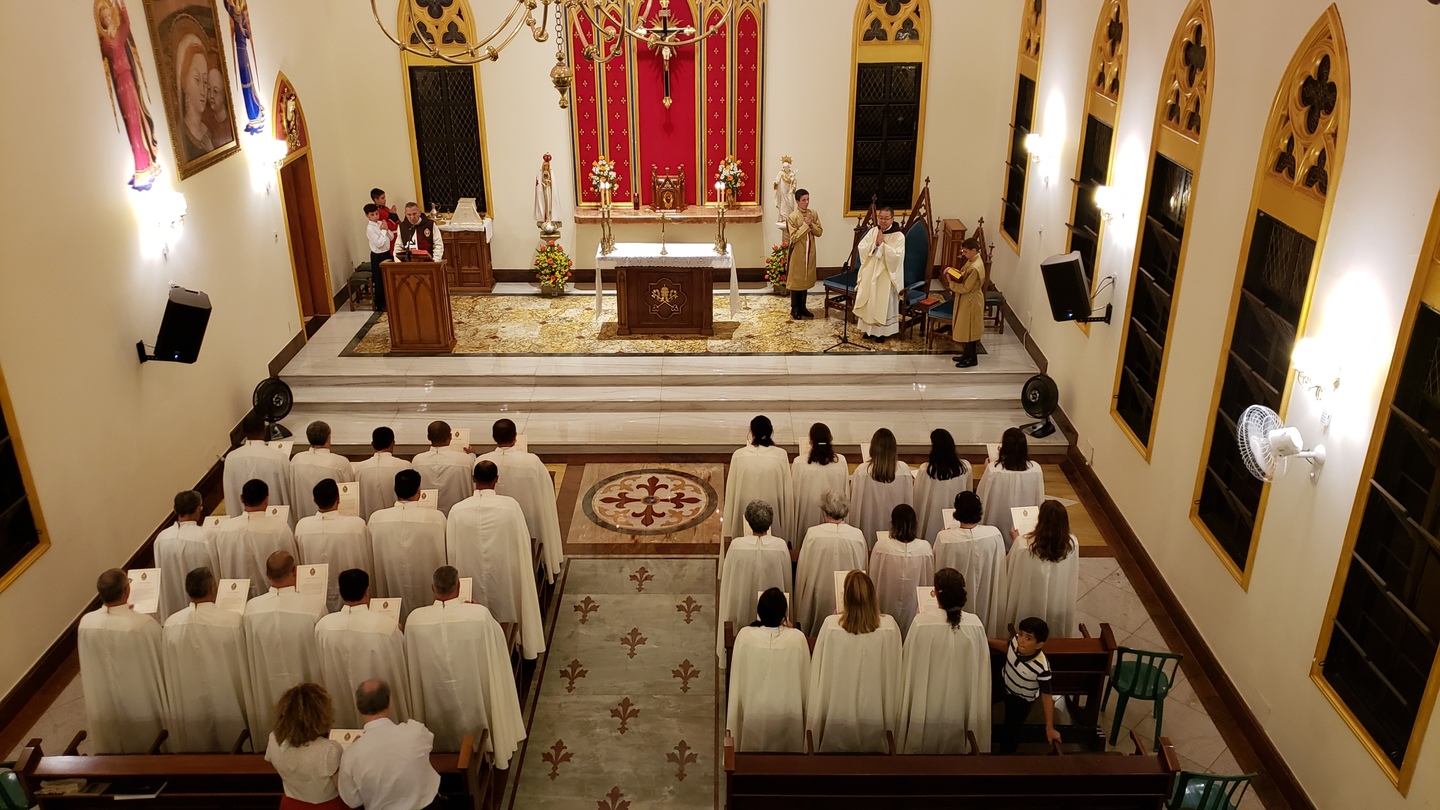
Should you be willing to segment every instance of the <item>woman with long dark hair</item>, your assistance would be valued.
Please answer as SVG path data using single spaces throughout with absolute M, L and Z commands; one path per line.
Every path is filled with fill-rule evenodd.
M 873 435 L 869 445 L 869 459 L 858 466 L 850 478 L 851 522 L 865 532 L 867 548 L 874 548 L 878 532 L 888 531 L 892 511 L 897 504 L 908 503 L 913 493 L 913 479 L 910 466 L 898 458 L 898 446 L 894 435 L 888 428 L 879 428 Z
M 977 615 L 966 610 L 967 603 L 966 579 L 954 568 L 940 568 L 934 575 L 934 603 L 925 605 L 913 621 L 904 644 L 902 710 L 898 751 L 907 754 L 958 754 L 989 751 L 991 730 L 991 664 L 986 631 Z M 966 731 L 974 733 L 980 751 L 968 752 Z
M 971 490 L 971 468 L 968 462 L 960 457 L 952 435 L 946 429 L 934 429 L 930 435 L 931 446 L 928 460 L 921 465 L 915 477 L 912 501 L 919 519 L 918 535 L 933 544 L 944 525 L 942 513 L 949 509 L 957 493 Z
M 795 504 L 791 513 L 794 517 L 794 537 L 787 538 L 795 550 L 803 551 L 803 538 L 810 528 L 822 524 L 825 519 L 820 502 L 823 493 L 834 490 L 845 491 L 849 474 L 846 457 L 834 451 L 832 433 L 827 425 L 818 422 L 811 425 L 808 436 L 808 449 L 803 443 L 791 466 Z
M 1066 638 L 1075 636 L 1079 562 L 1078 541 L 1071 533 L 1068 512 L 1058 500 L 1047 500 L 1039 506 L 1036 529 L 1023 536 L 1012 527 L 1013 545 L 1006 559 L 1005 600 L 1001 618 L 1003 622 L 1018 625 L 1022 619 L 1033 616 L 1046 621 L 1051 638 Z
M 1036 507 L 1045 499 L 1043 472 L 1039 464 L 1029 459 L 1026 435 L 1018 428 L 1009 428 L 1004 433 L 998 449 L 998 458 L 990 459 L 979 484 L 977 491 L 990 524 L 1000 530 L 1009 549 L 1012 525 L 1011 507 Z

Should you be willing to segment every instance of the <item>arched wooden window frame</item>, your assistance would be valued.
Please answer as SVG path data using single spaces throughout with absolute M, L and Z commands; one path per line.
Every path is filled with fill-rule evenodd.
M 1220 355 L 1210 407 L 1210 424 L 1205 435 L 1190 513 L 1191 521 L 1242 588 L 1248 590 L 1270 490 L 1269 482 L 1261 484 L 1243 565 L 1239 565 L 1201 516 L 1201 507 L 1217 425 L 1223 417 L 1219 410 L 1233 346 L 1239 308 L 1258 214 L 1262 212 L 1315 244 L 1293 335 L 1304 334 L 1344 156 L 1350 101 L 1348 53 L 1337 8 L 1332 3 L 1310 29 L 1287 66 L 1267 119 L 1225 330 L 1224 350 Z M 1294 338 L 1289 347 L 1271 341 L 1269 350 L 1282 349 L 1287 368 L 1276 411 L 1284 421 L 1293 387 L 1294 368 L 1289 364 Z M 1318 112 L 1315 132 L 1309 132 L 1307 118 L 1325 101 L 1333 105 L 1330 113 Z M 1334 98 L 1316 101 L 1312 84 L 1317 83 L 1323 93 L 1333 83 Z M 1230 463 L 1240 464 L 1238 450 L 1232 446 L 1221 451 Z M 1317 78 L 1323 62 L 1328 62 L 1328 78 Z M 1220 491 L 1221 496 L 1233 497 L 1228 489 Z
M 929 0 L 904 0 L 903 5 L 897 4 L 897 14 L 888 13 L 886 0 L 858 0 L 852 34 L 852 56 L 846 169 L 844 191 L 847 210 L 846 216 L 864 216 L 867 208 L 854 209 L 851 205 L 854 159 L 855 119 L 858 71 L 861 64 L 886 63 L 919 63 L 921 67 L 919 113 L 916 125 L 914 168 L 910 190 L 903 200 L 879 201 L 880 205 L 891 205 L 899 216 L 907 212 L 921 185 L 923 148 L 929 68 L 928 58 L 933 31 Z M 874 25 L 886 35 L 884 40 L 865 40 L 865 34 Z M 918 40 L 897 38 L 898 33 L 910 28 L 919 33 Z
M 1025 199 L 1028 189 L 1030 157 L 1024 146 L 1024 137 L 1032 131 L 1038 100 L 1038 93 L 1045 27 L 1045 0 L 1026 0 L 1022 15 L 1010 125 L 1010 147 L 1007 154 L 1005 179 L 1001 201 L 1000 231 L 1003 239 L 1019 254 L 1024 230 Z M 1022 125 L 1020 112 L 1022 79 L 1030 82 L 1033 87 L 1029 105 L 1029 125 Z M 1018 189 L 1019 202 L 1014 234 L 1008 232 L 1006 214 L 1012 189 Z
M 51 537 L 44 520 L 38 496 L 17 422 L 16 412 L 2 371 L 0 371 L 0 416 L 8 432 L 8 440 L 13 450 L 25 496 L 37 534 L 37 544 L 18 559 L 6 570 L 0 571 L 0 593 L 14 582 L 51 547 Z M 0 445 L 7 441 L 0 437 Z

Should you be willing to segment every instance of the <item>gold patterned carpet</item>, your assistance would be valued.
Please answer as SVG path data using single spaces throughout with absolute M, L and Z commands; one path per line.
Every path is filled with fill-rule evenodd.
M 727 294 L 713 296 L 715 335 L 707 339 L 691 336 L 620 336 L 616 334 L 616 297 L 605 296 L 605 317 L 598 325 L 593 319 L 594 295 L 572 295 L 550 298 L 531 295 L 451 296 L 451 307 L 457 343 L 453 354 L 694 354 L 819 353 L 837 342 L 841 324 L 839 317 L 824 319 L 821 294 L 811 293 L 808 305 L 817 318 L 802 322 L 790 321 L 788 295 L 742 295 L 742 311 L 731 316 Z M 363 326 L 344 354 L 377 355 L 389 353 L 390 337 L 387 315 L 381 314 Z M 895 353 L 924 353 L 924 341 L 917 327 L 908 334 L 891 337 L 878 349 Z M 954 351 L 956 346 L 943 339 L 935 347 L 940 352 Z M 861 342 L 859 336 L 852 325 L 851 339 Z

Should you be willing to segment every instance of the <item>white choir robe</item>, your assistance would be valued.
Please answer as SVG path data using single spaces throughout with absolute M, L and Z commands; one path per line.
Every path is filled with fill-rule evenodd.
M 187 607 L 189 600 L 185 590 L 185 579 L 190 571 L 207 566 L 218 580 L 222 575 L 215 532 L 194 521 L 181 521 L 161 531 L 157 536 L 153 547 L 156 566 L 162 570 L 159 611 L 155 618 L 162 623 L 170 616 Z
M 221 569 L 217 578 L 249 579 L 251 583 L 250 596 L 255 597 L 267 591 L 266 567 L 268 558 L 276 551 L 286 551 L 299 559 L 291 528 L 287 521 L 269 515 L 265 512 L 246 512 L 221 522 L 216 537 Z
M 455 450 L 448 446 L 432 448 L 416 455 L 410 462 L 413 469 L 421 474 L 421 489 L 436 489 L 440 511 L 447 516 L 453 505 L 467 498 L 474 490 L 473 468 L 477 459 L 471 454 Z
M 880 611 L 894 618 L 904 637 L 918 609 L 916 588 L 932 586 L 935 567 L 932 550 L 929 544 L 918 538 L 905 544 L 888 536 L 877 542 L 870 555 L 868 572 L 875 585 Z
M 794 628 L 743 627 L 736 637 L 728 685 L 728 705 L 726 729 L 734 738 L 737 752 L 804 752 L 805 706 L 810 674 L 810 649 L 805 635 Z
M 410 462 L 395 457 L 389 452 L 381 451 L 376 453 L 369 459 L 355 463 L 353 467 L 359 488 L 360 516 L 368 521 L 375 511 L 392 506 L 396 503 L 395 488 L 395 474 L 402 470 L 411 469 Z
M 563 562 L 564 554 L 557 507 L 557 494 L 549 470 L 537 455 L 508 446 L 485 454 L 478 459 L 496 463 L 499 473 L 496 492 L 514 498 L 520 505 L 532 537 L 539 543 L 548 582 L 553 584 Z
M 953 510 L 955 496 L 962 491 L 970 491 L 972 482 L 970 464 L 962 462 L 964 469 L 959 476 L 941 481 L 931 478 L 928 473 L 929 465 L 927 461 L 921 464 L 915 476 L 911 504 L 916 511 L 919 522 L 917 536 L 933 544 L 944 525 L 941 513 Z
M 723 564 L 717 623 L 717 652 L 720 662 L 724 666 L 724 623 L 730 621 L 735 632 L 756 620 L 758 594 L 774 586 L 787 594 L 792 593 L 792 572 L 789 548 L 784 539 L 766 533 L 763 537 L 736 537 L 731 542 Z
M 79 623 L 77 643 L 86 716 L 86 729 L 97 754 L 146 754 L 163 727 L 168 713 L 168 701 L 163 676 L 161 627 L 150 615 L 137 613 L 128 605 L 101 608 L 84 615 Z
M 405 644 L 410 680 L 410 706 L 413 716 L 424 723 L 435 736 L 434 751 L 457 752 L 463 737 L 472 734 L 478 742 L 480 729 L 489 730 L 486 748 L 497 768 L 506 769 L 526 732 L 505 637 L 499 624 L 485 606 L 452 599 L 415 609 L 406 625 Z
M 334 480 L 337 484 L 355 481 L 354 469 L 348 458 L 334 453 L 328 448 L 312 447 L 291 457 L 291 477 L 293 492 L 291 499 L 291 515 L 296 521 L 317 513 L 318 509 L 313 500 L 314 486 L 324 479 Z
M 331 694 L 335 712 L 334 726 L 340 728 L 359 728 L 363 725 L 355 705 L 355 690 L 364 681 L 374 678 L 385 680 L 391 689 L 391 716 L 396 723 L 403 723 L 410 718 L 409 701 L 410 686 L 405 660 L 405 642 L 403 633 L 393 617 L 373 611 L 363 605 L 343 605 L 338 612 L 324 616 L 316 624 L 314 630 L 322 675 L 321 682 Z
M 792 622 L 810 636 L 816 635 L 826 617 L 835 613 L 835 594 L 834 571 L 865 570 L 868 561 L 864 535 L 858 528 L 845 524 L 824 523 L 809 529 L 800 551 L 796 572 L 796 589 L 790 612 Z
M 276 704 L 285 691 L 302 682 L 322 683 L 322 676 L 314 629 L 317 619 L 323 615 L 323 605 L 317 600 L 300 594 L 292 587 L 274 588 L 247 603 L 243 622 L 253 701 L 248 710 L 253 747 L 257 753 L 263 752 L 274 723 Z M 353 702 L 353 696 L 331 695 L 337 706 Z
M 904 286 L 904 267 L 905 237 L 896 222 L 882 239 L 878 227 L 872 227 L 862 239 L 857 249 L 862 264 L 858 272 L 856 292 L 853 311 L 860 329 L 866 335 L 885 336 L 898 334 L 899 293 Z M 880 243 L 879 250 L 870 255 L 878 239 Z
M 1047 562 L 1032 554 L 1025 535 L 1015 542 L 1005 561 L 1004 605 L 1000 618 L 1002 627 L 1012 623 L 1018 627 L 1021 620 L 1033 616 L 1046 620 L 1050 638 L 1071 638 L 1077 635 L 1076 611 L 1079 565 L 1078 542 L 1072 534 L 1070 551 L 1061 562 Z
M 991 740 L 991 658 L 985 629 L 976 614 L 963 611 L 959 626 L 952 628 L 944 614 L 931 609 L 920 612 L 914 621 L 904 643 L 899 754 L 969 754 L 966 730 L 974 733 L 980 752 L 989 752 Z
M 790 511 L 794 502 L 793 483 L 788 454 L 785 449 L 777 446 L 762 447 L 747 444 L 733 452 L 729 467 L 725 488 L 722 533 L 724 537 L 738 537 L 745 534 L 744 511 L 750 501 L 759 500 L 768 503 L 773 509 L 774 518 L 769 530 L 772 534 L 786 538 L 795 536 Z
M 874 548 L 877 531 L 890 531 L 892 511 L 896 505 L 910 503 L 914 484 L 910 467 L 905 462 L 897 460 L 895 477 L 892 482 L 884 483 L 874 480 L 870 473 L 870 462 L 865 462 L 856 467 L 850 478 L 851 511 L 848 517 L 851 524 L 861 529 L 865 536 L 868 548 Z
M 434 571 L 447 564 L 446 549 L 446 517 L 436 509 L 419 505 L 419 501 L 407 501 L 378 511 L 371 517 L 368 527 L 373 556 L 371 588 L 372 596 L 401 599 L 401 622 L 407 622 L 410 612 L 434 599 L 431 584 Z
M 359 517 L 341 515 L 337 510 L 316 514 L 302 519 L 296 526 L 295 537 L 299 552 L 297 561 L 303 565 L 328 564 L 328 577 L 326 607 L 328 612 L 338 611 L 343 604 L 339 593 L 338 576 L 344 570 L 355 568 L 371 573 L 373 568 L 373 559 L 371 541 L 365 521 Z
M 788 534 L 796 551 L 803 551 L 803 544 L 807 531 L 812 527 L 823 524 L 826 518 L 820 507 L 820 499 L 825 491 L 833 490 L 843 493 L 847 492 L 849 470 L 845 456 L 838 454 L 836 461 L 826 465 L 810 464 L 805 455 L 797 456 L 792 463 L 792 484 L 794 496 L 794 505 L 791 511 L 793 527 Z
M 519 623 L 523 657 L 531 660 L 546 649 L 531 553 L 531 536 L 518 502 L 493 490 L 480 490 L 452 509 L 446 528 L 447 557 L 462 577 L 472 577 L 472 599 L 488 607 L 497 621 Z
M 815 752 L 888 753 L 885 732 L 889 731 L 896 735 L 897 748 L 901 692 L 902 639 L 899 628 L 891 616 L 881 614 L 878 630 L 864 634 L 850 634 L 839 625 L 840 615 L 827 617 L 816 640 L 812 655 L 810 684 L 807 696 L 807 729 L 811 731 Z
M 289 505 L 292 489 L 289 458 L 277 449 L 259 440 L 246 440 L 225 456 L 222 479 L 225 505 L 228 513 L 237 514 L 242 508 L 241 492 L 245 483 L 253 479 L 263 480 L 269 488 L 269 504 L 274 505 Z
M 958 527 L 941 531 L 933 548 L 936 569 L 951 568 L 960 572 L 966 581 L 967 605 L 984 624 L 988 637 L 997 638 L 1008 637 L 1006 625 L 1000 621 L 1003 607 L 1005 544 L 998 530 L 994 526 L 978 525 L 971 529 Z
M 999 529 L 1008 549 L 1011 545 L 1010 532 L 1013 527 L 1011 507 L 1036 507 L 1045 501 L 1043 471 L 1038 462 L 1030 461 L 1025 471 L 1012 471 L 1006 470 L 993 463 L 987 466 L 977 488 L 977 494 L 981 501 L 985 523 Z
M 220 609 L 212 602 L 203 602 L 187 607 L 169 618 L 163 626 L 163 659 L 170 713 L 167 727 L 171 751 L 177 753 L 230 753 L 241 732 L 249 726 L 247 706 L 253 705 L 242 614 Z

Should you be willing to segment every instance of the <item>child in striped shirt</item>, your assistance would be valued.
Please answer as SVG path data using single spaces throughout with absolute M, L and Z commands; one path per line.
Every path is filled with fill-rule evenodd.
M 1039 697 L 1045 721 L 1047 742 L 1059 742 L 1060 736 L 1054 725 L 1054 707 L 1051 695 L 1051 674 L 1043 649 L 1049 633 L 1046 621 L 1036 617 L 1028 617 L 1020 622 L 1015 636 L 1008 640 L 991 639 L 990 643 L 995 649 L 1006 651 L 1006 657 L 1002 672 L 1004 691 L 1005 716 L 1001 732 L 996 742 L 995 753 L 1008 754 L 1015 753 L 1019 743 L 1019 731 L 1030 712 L 1032 703 Z

